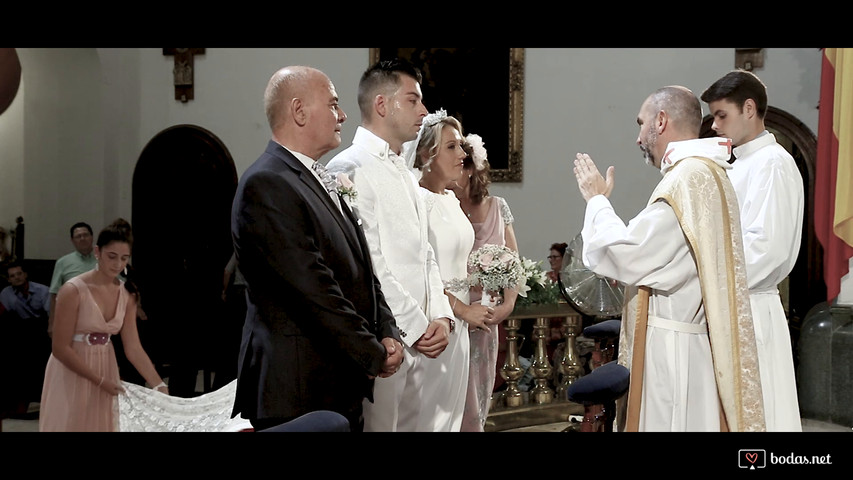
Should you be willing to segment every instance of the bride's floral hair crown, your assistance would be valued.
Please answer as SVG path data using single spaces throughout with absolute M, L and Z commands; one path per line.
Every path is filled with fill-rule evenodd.
M 471 157 L 477 171 L 484 170 L 487 159 L 487 152 L 484 147 L 484 143 L 481 137 L 476 134 L 469 134 L 465 137 L 465 141 L 468 143 L 472 150 Z
M 431 128 L 447 118 L 447 113 L 445 109 L 440 109 L 432 113 L 427 114 L 422 121 L 421 127 L 415 140 L 404 144 L 403 151 L 403 156 L 409 169 L 415 168 L 417 147 L 426 129 Z
M 447 113 L 445 109 L 440 109 L 435 112 L 429 114 L 425 116 L 422 122 L 421 129 L 421 134 L 424 129 L 432 127 L 447 117 Z

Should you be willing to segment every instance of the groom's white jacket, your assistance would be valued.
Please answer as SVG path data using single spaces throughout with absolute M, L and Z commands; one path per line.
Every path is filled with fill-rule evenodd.
M 430 321 L 442 317 L 453 318 L 452 311 L 446 296 L 432 248 L 428 240 L 427 214 L 422 200 L 417 193 L 417 185 L 414 175 L 407 169 L 403 159 L 395 154 L 386 142 L 359 125 L 351 146 L 336 155 L 327 165 L 327 170 L 334 174 L 344 173 L 349 176 L 357 193 L 350 201 L 350 205 L 361 222 L 369 247 L 376 274 L 380 281 L 383 294 L 393 313 L 404 343 L 410 347 L 424 334 Z

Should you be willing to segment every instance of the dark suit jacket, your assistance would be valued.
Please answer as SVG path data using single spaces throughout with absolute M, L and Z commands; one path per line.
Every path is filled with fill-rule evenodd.
M 232 234 L 236 256 L 247 287 L 247 311 L 239 357 L 236 399 L 233 414 L 241 413 L 246 419 L 289 418 L 322 409 L 336 411 L 350 418 L 361 413 L 363 398 L 372 399 L 373 381 L 367 377 L 379 373 L 386 357 L 385 348 L 379 341 L 385 337 L 399 338 L 399 333 L 374 272 L 365 238 L 348 206 L 344 205 L 344 216 L 309 170 L 289 152 L 271 140 L 265 152 L 240 178 L 232 208 Z

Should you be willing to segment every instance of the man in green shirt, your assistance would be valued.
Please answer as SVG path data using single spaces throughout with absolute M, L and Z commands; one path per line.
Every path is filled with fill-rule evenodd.
M 93 230 L 89 224 L 82 222 L 77 222 L 70 229 L 71 241 L 75 248 L 74 251 L 60 258 L 56 262 L 50 286 L 50 305 L 48 327 L 48 335 L 52 335 L 52 331 L 56 299 L 57 294 L 61 286 L 70 279 L 94 268 L 97 262 L 93 252 Z

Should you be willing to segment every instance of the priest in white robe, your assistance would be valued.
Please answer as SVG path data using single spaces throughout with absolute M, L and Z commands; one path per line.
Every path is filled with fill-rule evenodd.
M 608 167 L 605 180 L 588 154 L 577 154 L 574 170 L 581 193 L 587 202 L 583 232 L 583 263 L 597 274 L 616 279 L 626 285 L 618 361 L 632 372 L 629 393 L 617 402 L 617 431 L 763 431 L 764 427 L 761 388 L 746 280 L 736 196 L 726 175 L 731 143 L 720 138 L 697 139 L 702 117 L 700 102 L 691 91 L 678 85 L 659 89 L 644 101 L 637 119 L 640 129 L 637 141 L 648 163 L 661 169 L 663 176 L 645 208 L 626 225 L 615 213 L 608 199 L 614 184 L 614 167 Z
M 777 287 L 790 273 L 796 263 L 801 243 L 804 207 L 803 179 L 791 154 L 777 142 L 775 136 L 766 130 L 764 121 L 768 104 L 765 84 L 751 72 L 737 70 L 728 73 L 708 87 L 700 98 L 707 103 L 714 118 L 712 128 L 719 136 L 732 138 L 735 160 L 729 175 L 739 201 L 746 265 L 764 399 L 765 417 L 768 431 L 802 431 L 791 337 L 787 319 Z

